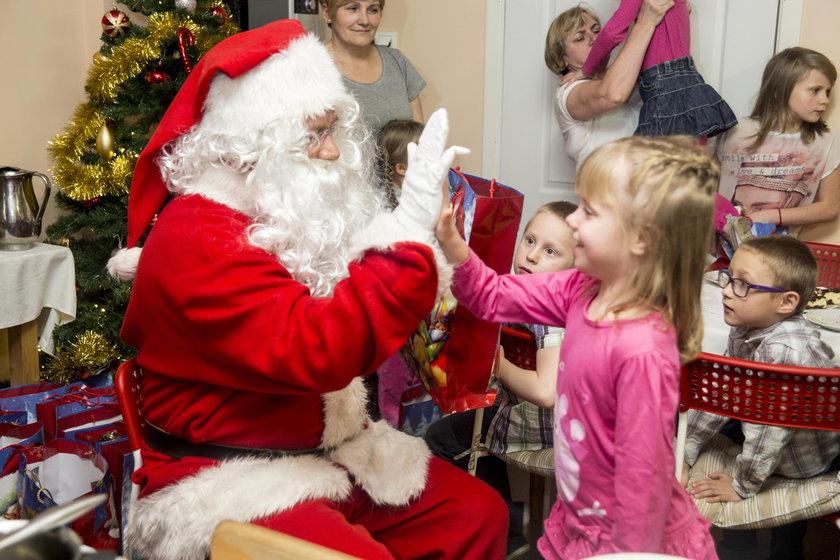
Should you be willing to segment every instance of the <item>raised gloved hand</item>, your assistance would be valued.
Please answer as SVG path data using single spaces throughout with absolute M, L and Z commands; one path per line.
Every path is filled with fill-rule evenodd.
M 469 153 L 468 149 L 457 146 L 445 147 L 448 134 L 448 121 L 446 109 L 439 109 L 431 115 L 417 144 L 411 143 L 407 146 L 407 169 L 403 182 L 399 205 L 394 211 L 395 218 L 408 229 L 432 232 L 436 226 L 442 207 L 443 190 L 441 185 L 456 155 Z

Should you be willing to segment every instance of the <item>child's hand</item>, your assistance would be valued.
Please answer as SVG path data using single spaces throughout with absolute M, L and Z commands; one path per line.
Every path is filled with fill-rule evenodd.
M 733 478 L 722 472 L 709 473 L 709 478 L 693 483 L 690 493 L 695 499 L 704 498 L 710 503 L 725 502 L 737 502 L 743 499 L 734 489 L 732 482 Z
M 564 88 L 572 84 L 573 82 L 581 80 L 586 78 L 581 69 L 579 69 L 574 71 L 570 71 L 565 74 L 561 80 L 559 85 Z
M 655 27 L 659 24 L 669 9 L 675 4 L 674 0 L 645 0 L 642 5 L 641 9 L 637 18 L 637 22 L 651 25 Z
M 758 210 L 746 215 L 753 221 L 751 222 L 764 223 L 769 223 L 774 224 L 779 222 L 780 211 L 774 208 L 772 209 Z
M 456 226 L 448 196 L 448 189 L 446 185 L 442 184 L 444 192 L 443 198 L 444 200 L 443 205 L 438 222 L 435 228 L 435 235 L 448 262 L 456 266 L 466 261 L 469 256 L 469 250 L 468 246 L 458 231 Z
M 682 473 L 680 481 L 682 487 L 688 490 L 688 486 L 690 471 L 690 467 L 687 463 L 683 463 Z

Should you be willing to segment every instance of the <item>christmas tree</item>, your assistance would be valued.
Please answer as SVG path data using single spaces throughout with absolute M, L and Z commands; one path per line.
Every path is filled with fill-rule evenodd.
M 135 352 L 120 341 L 119 332 L 132 285 L 109 278 L 105 267 L 108 259 L 126 238 L 128 194 L 135 162 L 170 103 L 198 60 L 215 44 L 239 31 L 227 6 L 222 0 L 129 0 L 122 3 L 131 15 L 115 7 L 102 17 L 102 48 L 94 55 L 85 86 L 89 101 L 79 105 L 66 129 L 52 140 L 48 149 L 53 159 L 52 176 L 61 190 L 56 196 L 57 205 L 68 212 L 47 228 L 48 242 L 66 245 L 72 250 L 76 265 L 77 312 L 75 321 L 57 327 L 53 332 L 59 357 L 46 365 L 45 378 L 70 381 L 78 368 L 88 368 L 90 354 L 102 355 L 102 343 L 113 346 L 114 357 L 127 358 Z M 87 347 L 96 339 L 97 351 Z

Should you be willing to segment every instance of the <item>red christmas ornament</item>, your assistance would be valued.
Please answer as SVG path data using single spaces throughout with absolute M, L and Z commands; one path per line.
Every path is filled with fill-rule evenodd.
M 215 5 L 208 9 L 207 13 L 212 16 L 217 16 L 221 18 L 221 24 L 225 24 L 228 18 L 228 14 L 224 7 L 217 5 Z
M 86 209 L 90 210 L 100 204 L 101 200 L 99 197 L 94 197 L 94 198 L 82 201 L 82 203 Z
M 118 37 L 126 34 L 131 24 L 130 24 L 128 16 L 124 13 L 116 9 L 104 13 L 101 22 L 103 33 L 110 37 Z
M 159 69 L 155 69 L 150 71 L 145 74 L 145 81 L 150 84 L 155 84 L 169 81 L 170 77 L 168 74 Z
M 195 41 L 194 36 L 188 28 L 181 27 L 178 32 L 179 49 L 186 74 L 191 74 L 192 68 L 191 63 L 185 47 L 194 45 Z

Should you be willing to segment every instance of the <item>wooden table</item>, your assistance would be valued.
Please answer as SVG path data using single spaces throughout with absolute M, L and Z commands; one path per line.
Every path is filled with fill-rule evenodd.
M 0 250 L 0 334 L 5 334 L 8 341 L 8 352 L 6 356 L 0 355 L 0 378 L 9 379 L 12 386 L 39 382 L 38 347 L 48 353 L 53 353 L 52 331 L 55 326 L 72 321 L 76 312 L 76 300 L 74 263 L 71 251 L 66 247 L 36 243 L 33 248 L 22 251 L 12 251 Z

